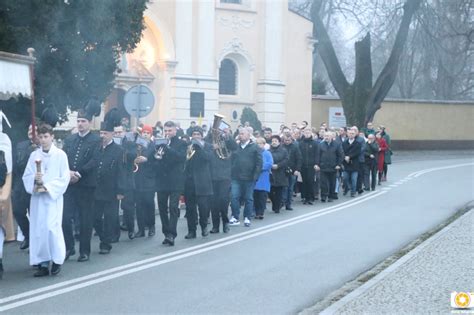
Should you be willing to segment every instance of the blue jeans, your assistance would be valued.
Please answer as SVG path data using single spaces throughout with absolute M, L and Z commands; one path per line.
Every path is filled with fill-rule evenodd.
M 344 186 L 345 184 L 344 190 L 347 191 L 348 191 L 349 187 L 351 188 L 351 194 L 355 194 L 356 192 L 357 184 L 358 172 L 356 171 L 345 171 L 343 172 Z M 349 177 L 351 182 L 349 184 Z
M 297 176 L 291 175 L 288 178 L 288 186 L 283 187 L 282 201 L 285 206 L 287 207 L 291 206 L 293 196 L 294 188 L 297 178 Z
M 236 180 L 231 180 L 231 206 L 232 216 L 238 220 L 240 216 L 240 205 L 242 200 L 245 206 L 244 207 L 244 216 L 250 219 L 252 214 L 253 208 L 253 194 L 255 183 L 254 181 Z

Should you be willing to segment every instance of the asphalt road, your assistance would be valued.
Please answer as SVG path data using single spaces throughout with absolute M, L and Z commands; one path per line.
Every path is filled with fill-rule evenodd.
M 392 165 L 389 171 L 389 181 L 373 192 L 353 198 L 343 197 L 331 204 L 302 205 L 298 199 L 295 203 L 295 211 L 278 214 L 267 212 L 264 221 L 253 221 L 251 228 L 233 227 L 229 234 L 220 234 L 189 241 L 184 239 L 186 227 L 184 218 L 180 218 L 178 239 L 174 248 L 163 247 L 161 234 L 151 238 L 129 241 L 124 233 L 120 242 L 108 256 L 98 255 L 98 242 L 93 245 L 94 251 L 89 262 L 80 264 L 73 259 L 66 263 L 58 276 L 38 279 L 32 277 L 33 271 L 28 265 L 28 253 L 19 251 L 18 244 L 8 244 L 5 249 L 4 259 L 5 273 L 0 283 L 0 311 L 13 314 L 66 313 L 117 313 L 244 314 L 294 313 L 309 306 L 378 263 L 453 214 L 457 208 L 474 199 L 474 158 L 464 155 L 458 159 L 451 157 L 444 159 L 426 157 L 426 160 L 408 159 Z

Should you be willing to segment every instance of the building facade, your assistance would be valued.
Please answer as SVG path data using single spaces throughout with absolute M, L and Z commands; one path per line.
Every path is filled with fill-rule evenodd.
M 155 97 L 155 104 L 150 114 L 139 121 L 154 125 L 157 121 L 176 120 L 185 128 L 192 121 L 212 122 L 214 113 L 222 113 L 233 127 L 238 125 L 243 108 L 252 107 L 264 125 L 277 128 L 283 123 L 311 119 L 311 74 L 313 45 L 312 22 L 289 10 L 287 0 L 180 0 L 176 1 L 162 0 L 152 0 L 145 13 L 146 28 L 141 41 L 135 51 L 122 59 L 114 90 L 106 103 L 107 108 L 116 106 L 123 111 L 123 96 L 128 89 L 137 84 L 148 85 Z

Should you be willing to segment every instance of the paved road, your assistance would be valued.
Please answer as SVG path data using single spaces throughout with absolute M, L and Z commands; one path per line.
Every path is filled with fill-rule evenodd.
M 188 314 L 208 313 L 266 313 L 294 313 L 309 306 L 376 264 L 450 216 L 456 208 L 474 199 L 474 159 L 464 156 L 458 159 L 408 160 L 390 167 L 389 181 L 377 191 L 354 198 L 341 198 L 337 203 L 306 206 L 297 201 L 295 211 L 278 214 L 268 213 L 264 221 L 253 223 L 251 228 L 234 227 L 229 235 L 221 234 L 189 241 L 184 241 L 185 223 L 181 218 L 178 245 L 170 249 L 161 245 L 161 237 L 120 242 L 107 257 L 93 254 L 89 263 L 66 262 L 60 276 L 41 279 L 32 278 L 32 270 L 27 264 L 27 254 L 19 251 L 16 244 L 8 244 L 4 259 L 6 272 L 0 286 L 0 309 L 14 314 L 51 313 L 180 313 Z

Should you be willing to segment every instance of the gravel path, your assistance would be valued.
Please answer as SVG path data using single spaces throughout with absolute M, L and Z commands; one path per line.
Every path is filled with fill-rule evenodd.
M 474 211 L 470 211 L 444 229 L 436 234 L 392 266 L 322 313 L 343 314 L 444 314 L 449 313 L 453 310 L 450 305 L 450 296 L 452 291 L 474 292 Z M 474 309 L 469 310 L 474 314 Z

